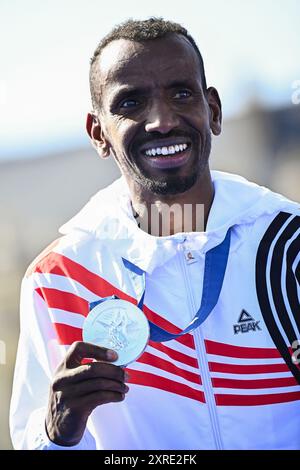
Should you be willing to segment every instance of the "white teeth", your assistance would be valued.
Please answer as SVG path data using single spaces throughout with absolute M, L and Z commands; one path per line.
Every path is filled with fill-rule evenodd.
M 164 146 L 165 147 L 159 147 L 146 150 L 145 154 L 148 156 L 165 155 L 172 155 L 176 153 L 181 152 L 187 149 L 188 145 L 189 144 L 183 143 L 185 144 L 178 144 L 172 145 L 168 147 Z

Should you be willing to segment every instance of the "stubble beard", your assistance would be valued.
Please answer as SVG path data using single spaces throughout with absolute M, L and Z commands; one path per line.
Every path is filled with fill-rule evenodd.
M 181 194 L 185 192 L 194 186 L 196 182 L 206 170 L 211 150 L 211 135 L 209 130 L 205 137 L 205 141 L 203 149 L 201 149 L 201 157 L 198 157 L 191 167 L 190 173 L 186 176 L 177 175 L 178 170 L 177 168 L 168 170 L 168 175 L 155 179 L 142 170 L 135 162 L 134 166 L 133 177 L 138 184 L 145 189 L 157 195 L 163 195 L 161 196 Z M 199 144 L 197 148 L 200 148 Z

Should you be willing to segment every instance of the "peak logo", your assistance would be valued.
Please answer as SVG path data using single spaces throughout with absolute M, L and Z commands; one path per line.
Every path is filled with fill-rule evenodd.
M 247 311 L 243 309 L 240 314 L 237 324 L 233 325 L 234 334 L 243 333 L 248 333 L 249 331 L 253 331 L 253 332 L 258 330 L 262 331 L 259 325 L 260 321 L 255 321 L 255 320 Z

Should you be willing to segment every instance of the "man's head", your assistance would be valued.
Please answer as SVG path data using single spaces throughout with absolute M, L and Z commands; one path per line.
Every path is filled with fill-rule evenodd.
M 217 135 L 221 129 L 221 106 L 218 94 L 214 88 L 207 88 L 202 57 L 194 41 L 184 28 L 177 24 L 154 18 L 143 21 L 134 21 L 130 20 L 116 28 L 100 42 L 91 61 L 90 82 L 94 112 L 88 116 L 87 129 L 101 157 L 105 157 L 112 153 L 125 177 L 135 181 L 141 187 L 157 194 L 172 194 L 181 193 L 190 189 L 208 168 L 208 161 L 211 145 L 211 131 Z

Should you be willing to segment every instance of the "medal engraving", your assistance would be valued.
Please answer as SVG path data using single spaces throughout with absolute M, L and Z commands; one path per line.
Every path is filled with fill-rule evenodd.
M 148 321 L 143 312 L 137 307 L 129 302 L 118 299 L 110 299 L 99 304 L 91 310 L 84 323 L 83 328 L 83 340 L 107 348 L 115 350 L 118 354 L 118 360 L 113 363 L 117 365 L 126 365 L 136 360 L 143 352 L 149 340 L 149 326 Z

